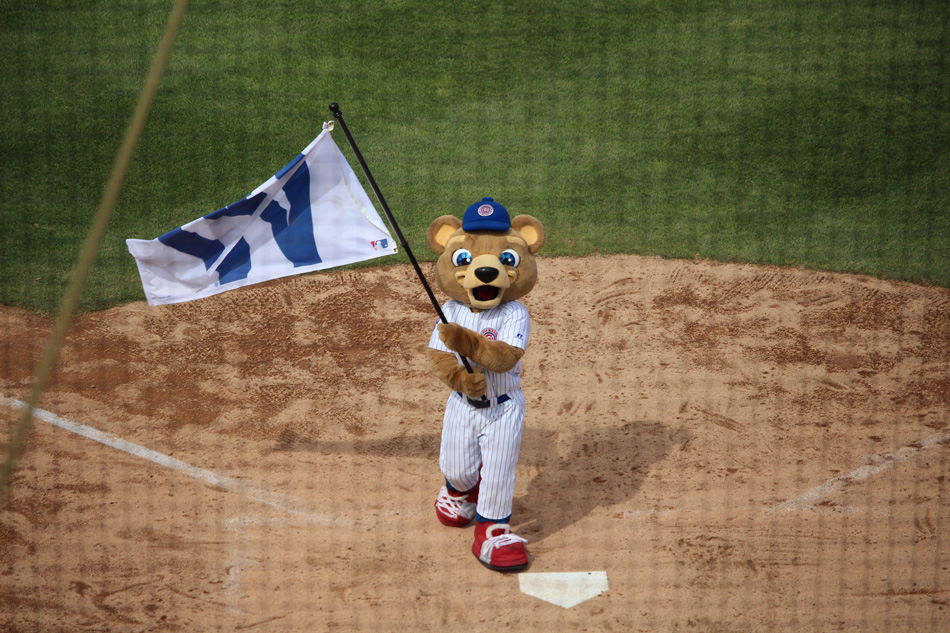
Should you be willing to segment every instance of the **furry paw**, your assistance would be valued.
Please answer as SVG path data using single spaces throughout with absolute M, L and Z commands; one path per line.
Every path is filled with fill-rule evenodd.
M 473 368 L 475 373 L 470 374 L 466 372 L 460 374 L 459 377 L 460 386 L 459 391 L 471 398 L 478 398 L 487 393 L 487 386 L 485 376 L 478 368 Z
M 473 331 L 453 323 L 444 323 L 438 325 L 439 337 L 442 342 L 450 349 L 465 357 L 471 358 L 478 347 L 480 337 L 477 333 Z

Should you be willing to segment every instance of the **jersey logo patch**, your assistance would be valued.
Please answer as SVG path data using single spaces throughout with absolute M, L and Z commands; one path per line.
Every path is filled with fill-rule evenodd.
M 498 336 L 497 330 L 490 328 L 484 328 L 480 333 L 485 337 L 490 340 L 497 340 Z

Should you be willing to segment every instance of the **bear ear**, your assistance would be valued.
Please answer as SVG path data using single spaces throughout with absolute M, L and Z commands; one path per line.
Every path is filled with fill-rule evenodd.
M 546 233 L 544 228 L 540 221 L 529 215 L 518 215 L 511 220 L 512 229 L 519 233 L 526 242 L 530 253 L 535 254 L 542 248 L 545 242 Z
M 441 255 L 450 236 L 456 232 L 463 225 L 460 219 L 450 215 L 446 215 L 436 218 L 430 225 L 427 232 L 427 241 L 430 248 L 436 253 Z

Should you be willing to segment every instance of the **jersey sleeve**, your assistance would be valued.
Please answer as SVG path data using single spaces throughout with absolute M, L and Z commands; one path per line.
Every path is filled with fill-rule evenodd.
M 527 308 L 519 302 L 510 302 L 500 329 L 498 338 L 508 344 L 521 349 L 525 350 L 527 346 L 530 335 L 530 320 Z
M 429 348 L 440 351 L 452 353 L 452 350 L 449 350 L 441 340 L 438 333 L 438 325 L 442 322 L 441 319 L 437 319 L 430 336 Z M 443 312 L 446 316 L 447 319 L 451 320 L 454 317 L 450 314 L 452 310 L 451 301 L 442 306 Z
M 447 352 L 451 352 L 439 338 L 437 326 L 441 323 L 441 319 L 437 319 L 436 324 L 433 329 L 430 339 L 428 347 L 435 350 Z

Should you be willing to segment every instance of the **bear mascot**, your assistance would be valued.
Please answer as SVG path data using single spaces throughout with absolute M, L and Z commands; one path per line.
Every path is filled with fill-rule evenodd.
M 476 521 L 472 551 L 479 561 L 494 571 L 519 571 L 528 567 L 526 540 L 512 533 L 510 528 L 516 473 L 525 413 L 525 399 L 521 387 L 521 359 L 530 338 L 529 311 L 518 300 L 531 291 L 537 280 L 536 254 L 546 241 L 543 224 L 528 214 L 511 218 L 504 206 L 488 196 L 467 208 L 461 221 L 451 215 L 442 216 L 433 221 L 426 234 L 429 247 L 439 255 L 436 265 L 437 284 L 451 299 L 442 306 L 446 322 L 438 322 L 431 335 L 427 354 L 434 373 L 451 390 L 444 415 L 439 463 L 445 482 L 435 502 L 437 518 L 448 527 L 464 527 Z M 471 374 L 461 363 L 461 356 L 471 360 Z

